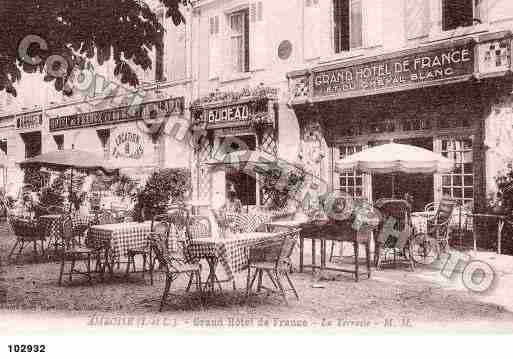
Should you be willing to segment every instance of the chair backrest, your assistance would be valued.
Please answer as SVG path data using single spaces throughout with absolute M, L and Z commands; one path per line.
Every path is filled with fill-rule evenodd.
M 116 223 L 117 222 L 115 217 L 110 211 L 106 210 L 101 210 L 97 215 L 97 222 L 99 225 Z
M 283 232 L 281 235 L 283 241 L 281 251 L 278 260 L 279 263 L 285 262 L 289 260 L 293 252 L 295 246 L 299 238 L 300 229 L 296 229 L 287 232 Z
M 16 218 L 16 217 L 12 212 L 8 211 L 7 214 L 6 219 L 9 230 L 14 233 L 14 226 Z
M 264 213 L 235 213 L 226 213 L 226 220 L 231 228 L 236 232 L 244 233 L 251 232 L 256 232 L 263 223 L 270 222 L 271 218 L 270 216 Z
M 427 212 L 436 211 L 439 205 L 439 202 L 430 202 L 432 203 L 428 203 L 424 208 L 424 211 Z
M 170 242 L 169 241 L 170 231 L 170 226 L 169 219 L 168 215 L 164 214 L 162 215 L 157 215 L 153 217 L 151 224 L 151 232 L 159 234 L 166 243 Z
M 206 216 L 194 215 L 190 217 L 190 226 L 189 224 L 190 234 L 192 239 L 203 238 L 208 238 L 212 236 L 212 225 L 210 219 Z
M 289 263 L 289 259 L 293 252 L 296 243 L 299 236 L 300 230 L 298 229 L 285 232 L 280 232 L 279 235 L 272 239 L 253 246 L 249 249 L 249 262 L 265 262 L 272 263 L 276 266 L 286 263 Z
M 62 244 L 64 248 L 68 248 L 74 245 L 74 244 L 73 221 L 71 215 L 67 214 L 63 214 L 60 219 L 61 232 L 62 240 Z
M 394 228 L 398 230 L 403 230 L 406 224 L 411 225 L 411 207 L 409 203 L 405 200 L 397 199 L 388 199 L 380 202 L 376 202 L 376 207 L 380 212 L 382 216 L 382 225 L 384 225 L 389 218 L 393 218 L 396 222 Z
M 50 206 L 46 208 L 46 210 L 48 213 L 49 214 L 64 214 L 65 212 L 63 208 L 56 206 Z
M 442 199 L 442 200 L 439 205 L 437 211 L 435 215 L 435 223 L 438 224 L 448 224 L 451 218 L 452 214 L 453 211 L 456 205 L 456 201 L 451 199 Z
M 190 223 L 191 219 L 190 214 L 188 210 L 184 208 L 177 208 L 167 213 L 168 222 L 170 225 L 170 232 L 173 231 L 182 247 L 183 256 L 187 260 L 191 258 L 189 251 L 189 248 L 191 240 Z
M 149 236 L 150 245 L 157 259 L 161 265 L 163 265 L 168 274 L 174 267 L 174 263 L 175 259 L 174 260 L 169 250 L 164 237 L 162 233 L 152 232 Z

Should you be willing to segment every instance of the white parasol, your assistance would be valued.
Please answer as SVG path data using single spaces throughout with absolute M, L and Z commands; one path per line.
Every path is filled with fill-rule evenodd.
M 357 170 L 368 173 L 394 173 L 398 172 L 411 173 L 446 173 L 452 171 L 454 165 L 453 161 L 437 153 L 416 146 L 394 143 L 389 143 L 367 149 L 349 156 L 338 161 L 335 166 L 338 172 L 342 172 L 350 170 Z M 395 194 L 394 179 L 392 181 L 392 193 Z

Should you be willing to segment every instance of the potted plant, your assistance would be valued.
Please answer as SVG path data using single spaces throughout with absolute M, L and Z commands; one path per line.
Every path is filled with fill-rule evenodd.
M 271 210 L 282 210 L 291 206 L 295 206 L 296 202 L 297 196 L 301 191 L 303 187 L 305 179 L 305 174 L 302 169 L 294 166 L 281 167 L 277 166 L 258 170 L 260 177 L 260 187 L 265 196 L 267 207 Z
M 135 202 L 134 213 L 135 219 L 141 221 L 150 219 L 156 215 L 164 212 L 169 204 L 175 204 L 184 203 L 187 198 L 187 194 L 191 192 L 191 181 L 190 170 L 183 168 L 170 168 L 168 169 L 161 169 L 155 172 L 151 175 L 143 188 L 133 193 L 133 198 Z

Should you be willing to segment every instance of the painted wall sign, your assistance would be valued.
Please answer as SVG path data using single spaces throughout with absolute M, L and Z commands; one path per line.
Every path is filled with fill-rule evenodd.
M 43 113 L 40 112 L 36 113 L 25 114 L 17 116 L 16 117 L 16 122 L 15 120 L 17 130 L 36 129 L 40 128 L 42 124 L 43 120 L 42 119 L 42 114 Z
M 111 154 L 112 158 L 117 160 L 119 159 L 138 160 L 142 159 L 144 152 L 144 142 L 140 134 L 134 131 L 130 130 L 122 130 L 114 136 L 112 144 L 112 149 Z
M 184 111 L 184 97 L 178 97 L 154 102 L 146 103 L 135 106 L 129 106 L 101 111 L 73 114 L 73 115 L 51 118 L 49 124 L 50 131 L 54 131 L 103 125 L 112 124 L 140 119 L 145 120 L 151 120 L 156 118 L 174 115 L 183 115 Z
M 313 97 L 330 96 L 349 96 L 362 92 L 394 89 L 400 87 L 417 86 L 421 84 L 427 84 L 456 78 L 460 76 L 471 75 L 474 70 L 474 57 L 472 42 L 468 44 L 402 56 L 395 57 L 388 59 L 322 71 L 313 74 Z
M 292 43 L 288 40 L 284 40 L 279 44 L 278 51 L 278 56 L 281 60 L 285 60 L 289 59 L 292 53 Z

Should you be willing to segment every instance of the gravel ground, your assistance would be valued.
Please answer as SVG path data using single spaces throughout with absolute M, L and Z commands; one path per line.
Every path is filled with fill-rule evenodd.
M 509 306 L 495 303 L 489 299 L 453 285 L 437 281 L 437 271 L 423 268 L 412 273 L 402 268 L 373 272 L 372 279 L 364 279 L 357 283 L 349 276 L 328 274 L 294 273 L 292 278 L 300 295 L 298 302 L 291 295 L 288 306 L 276 295 L 253 297 L 246 301 L 244 294 L 245 273 L 238 274 L 236 292 L 228 284 L 222 293 L 212 294 L 203 306 L 197 294 L 185 294 L 185 280 L 178 280 L 171 292 L 177 295 L 163 313 L 158 313 L 159 302 L 164 284 L 162 273 L 157 273 L 155 284 L 151 286 L 138 275 L 132 275 L 128 280 L 120 276 L 101 282 L 97 280 L 90 285 L 78 276 L 72 283 L 59 287 L 57 281 L 59 266 L 54 262 L 34 262 L 27 257 L 19 264 L 6 264 L 5 257 L 14 240 L 4 227 L 0 227 L 0 249 L 2 266 L 0 270 L 0 312 L 4 319 L 0 325 L 0 330 L 16 327 L 45 328 L 52 322 L 59 327 L 81 328 L 116 327 L 132 328 L 147 327 L 157 328 L 168 327 L 213 329 L 226 328 L 278 328 L 305 327 L 311 330 L 356 330 L 429 329 L 452 328 L 459 333 L 463 329 L 482 331 L 512 331 L 513 315 Z

